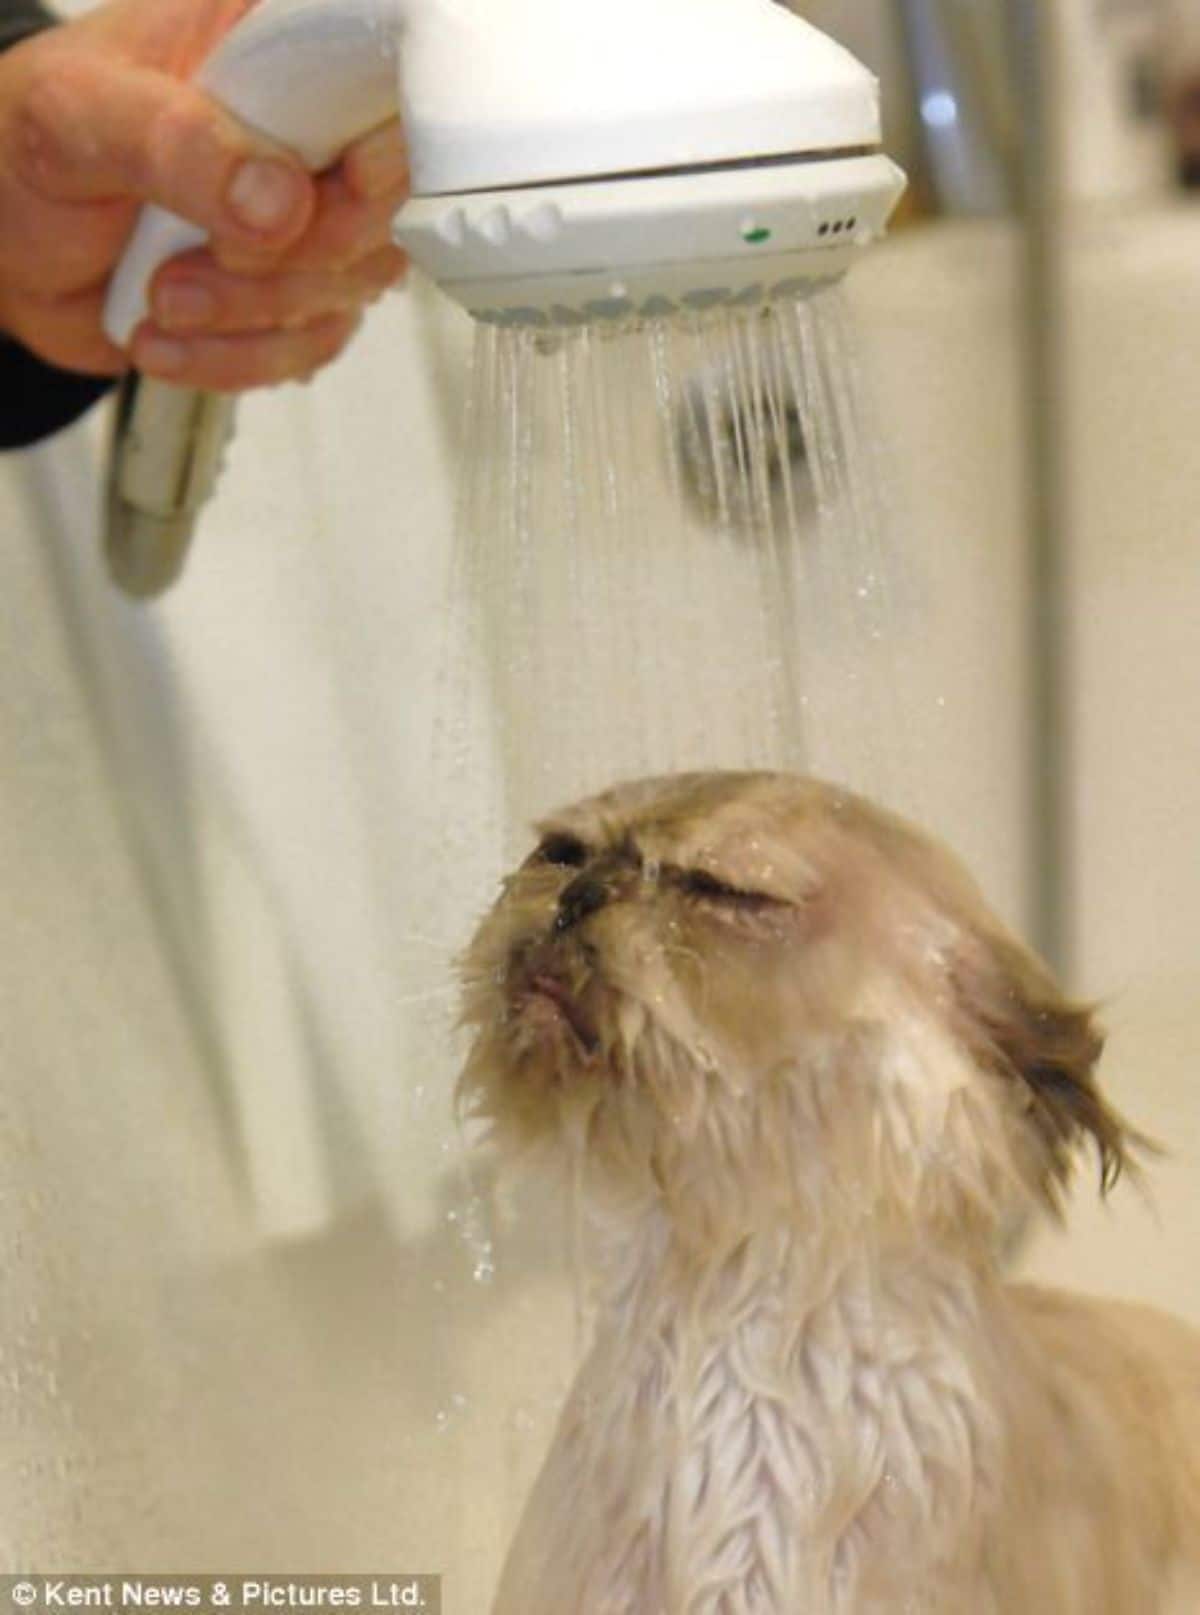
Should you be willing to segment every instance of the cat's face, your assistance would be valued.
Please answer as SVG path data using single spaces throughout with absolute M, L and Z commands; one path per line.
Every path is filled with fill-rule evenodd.
M 698 1222 L 798 1213 L 832 1194 L 932 1220 L 999 1213 L 1021 1183 L 1050 1196 L 1082 1129 L 1095 1135 L 1110 1166 L 1120 1161 L 1120 1132 L 1092 1085 L 1091 1068 L 1101 1045 L 1086 1012 L 1066 1004 L 1036 961 L 1002 932 L 964 872 L 934 842 L 858 798 L 812 780 L 783 775 L 706 774 L 633 782 L 554 815 L 477 934 L 464 964 L 465 1020 L 476 1035 L 461 1087 L 470 1107 L 491 1119 L 501 1140 L 573 1139 L 601 1174 L 641 1185 Z

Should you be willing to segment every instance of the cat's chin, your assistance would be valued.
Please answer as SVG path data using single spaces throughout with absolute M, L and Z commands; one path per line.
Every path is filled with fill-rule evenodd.
M 513 1011 L 520 1019 L 524 1031 L 542 1037 L 551 1048 L 562 1047 L 565 1040 L 586 1063 L 594 1060 L 600 1048 L 600 1038 L 594 1021 L 582 1001 L 561 978 L 548 972 L 533 974 L 519 994 Z

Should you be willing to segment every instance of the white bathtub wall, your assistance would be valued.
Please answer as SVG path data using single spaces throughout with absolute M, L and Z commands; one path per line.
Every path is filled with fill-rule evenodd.
M 0 1557 L 6 1569 L 160 1567 L 293 1559 L 322 1528 L 322 1511 L 304 1477 L 311 1472 L 314 1426 L 331 1424 L 327 1394 L 314 1381 L 284 1273 L 264 1265 L 255 1227 L 244 1215 L 229 1115 L 149 891 L 135 823 L 113 790 L 107 748 L 54 540 L 20 476 L 8 464 L 0 486 L 4 538 L 0 595 L 0 875 L 5 895 L 4 947 L 0 950 L 0 1024 L 3 1028 L 3 1361 Z M 379 1471 L 381 1492 L 394 1485 L 399 1456 Z M 90 545 L 95 533 L 82 529 L 61 538 Z
M 915 813 L 964 857 L 1000 914 L 1023 930 L 1029 913 L 1027 804 L 1029 788 L 1028 566 L 1016 325 L 1017 263 L 1014 234 L 1007 224 L 965 221 L 897 235 L 857 266 L 846 284 L 860 325 L 867 392 L 876 407 L 882 475 L 890 497 L 892 538 L 900 561 L 895 639 L 909 733 L 911 792 Z
M 414 1046 L 401 937 L 420 926 L 395 885 L 426 783 L 412 765 L 413 727 L 428 721 L 427 666 L 452 499 L 435 342 L 424 341 L 415 303 L 395 300 L 339 376 L 253 404 L 190 580 L 165 610 L 132 608 L 107 588 L 96 549 L 97 433 L 82 429 L 1 468 L 0 874 L 7 908 L 0 974 L 4 1061 L 0 1180 L 4 1184 L 3 1381 L 0 1385 L 0 1560 L 6 1568 L 443 1569 L 449 1609 L 482 1609 L 534 1447 L 560 1385 L 537 1340 L 568 1338 L 560 1291 L 529 1311 L 546 1282 L 513 1243 L 500 1250 L 502 1274 L 521 1272 L 522 1284 L 477 1284 L 456 1222 L 466 1204 L 444 1090 L 420 1096 L 423 1072 L 446 1067 Z
M 1101 1002 L 1110 1037 L 1100 1076 L 1120 1110 L 1168 1148 L 1166 1158 L 1146 1161 L 1147 1203 L 1128 1180 L 1104 1205 L 1089 1171 L 1081 1175 L 1066 1232 L 1040 1232 L 1022 1266 L 1033 1278 L 1146 1300 L 1200 1318 L 1200 738 L 1200 461 L 1194 445 L 1200 406 L 1200 209 L 1180 203 L 1138 209 L 1095 208 L 1077 213 L 1070 242 L 1071 780 L 1075 956 L 1072 986 Z M 925 564 L 939 581 L 924 628 L 933 641 L 912 666 L 911 706 L 930 753 L 932 786 L 925 818 L 963 852 L 997 906 L 1021 927 L 1028 847 L 1024 823 L 1030 690 L 1024 668 L 1022 465 L 1017 422 L 1019 333 L 1009 232 L 1003 225 L 947 224 L 900 237 L 860 267 L 851 282 L 882 407 L 882 432 L 894 464 L 903 545 L 919 591 Z M 939 678 L 954 694 L 945 713 L 937 708 Z
M 1121 1110 L 1168 1148 L 1166 1159 L 1147 1163 L 1153 1210 L 1126 1186 L 1103 1208 L 1089 1188 L 1078 1196 L 1069 1237 L 1048 1237 L 1033 1254 L 1031 1272 L 1099 1291 L 1135 1296 L 1200 1318 L 1200 805 L 1200 462 L 1195 431 L 1200 409 L 1200 207 L 1095 213 L 1080 222 L 1072 264 L 1072 384 L 1073 796 L 1076 977 L 1081 990 L 1100 999 L 1111 1035 L 1101 1074 Z

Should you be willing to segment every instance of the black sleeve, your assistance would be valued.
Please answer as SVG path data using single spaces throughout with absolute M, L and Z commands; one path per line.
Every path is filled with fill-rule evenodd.
M 32 33 L 51 24 L 55 20 L 50 12 L 37 0 L 0 0 L 0 51 L 5 48 Z
M 54 367 L 35 357 L 16 342 L 0 334 L 0 450 L 24 447 L 72 423 L 112 386 L 110 379 L 80 375 Z M 56 21 L 50 12 L 36 0 L 0 0 L 0 51 Z

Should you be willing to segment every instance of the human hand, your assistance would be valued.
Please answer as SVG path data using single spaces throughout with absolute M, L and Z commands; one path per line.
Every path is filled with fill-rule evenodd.
M 348 150 L 332 171 L 310 177 L 293 155 L 244 127 L 185 80 L 249 6 L 248 0 L 109 0 L 92 13 L 27 40 L 0 56 L 0 328 L 52 363 L 87 374 L 119 374 L 131 363 L 146 374 L 206 390 L 235 391 L 307 376 L 343 351 L 368 304 L 403 275 L 406 258 L 391 242 L 390 222 L 407 193 L 407 162 L 398 123 L 384 124 Z M 108 342 L 101 324 L 106 287 L 143 202 L 156 202 L 210 230 L 209 245 L 163 264 L 151 282 L 151 318 L 138 329 L 128 355 Z

